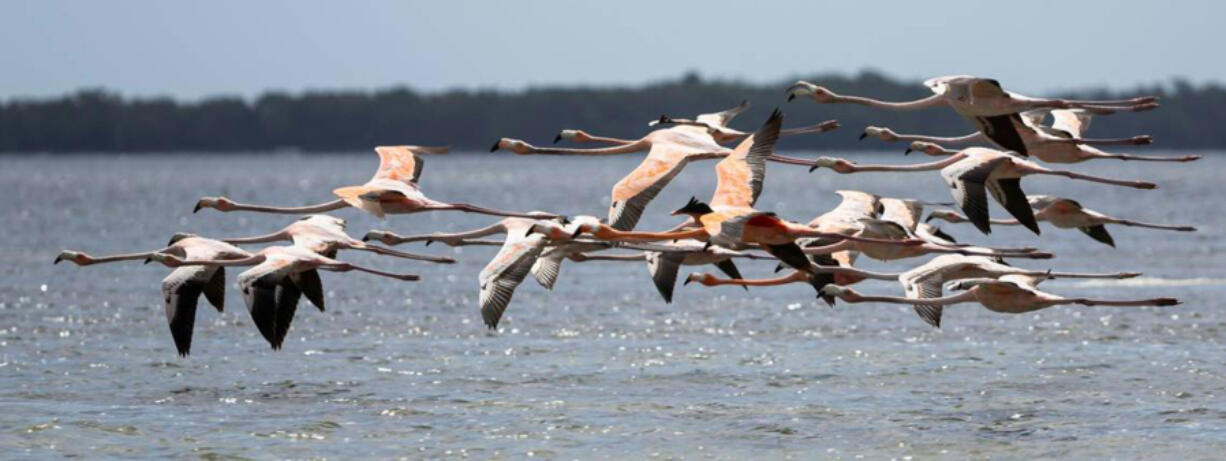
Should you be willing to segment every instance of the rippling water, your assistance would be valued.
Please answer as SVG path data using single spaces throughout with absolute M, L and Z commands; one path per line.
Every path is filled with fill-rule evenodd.
M 1018 265 L 1085 271 L 1143 270 L 1146 277 L 1124 283 L 1051 281 L 1043 286 L 1052 292 L 1105 297 L 1179 296 L 1186 304 L 1171 308 L 1056 308 L 1008 317 L 967 305 L 948 309 L 942 330 L 929 329 L 904 305 L 818 305 L 807 285 L 762 289 L 679 287 L 673 305 L 661 302 L 640 263 L 569 263 L 553 293 L 528 280 L 520 287 L 499 332 L 487 333 L 478 315 L 476 276 L 495 248 L 425 249 L 455 255 L 461 262 L 447 267 L 347 253 L 345 259 L 424 275 L 420 283 L 402 283 L 355 274 L 324 273 L 329 309 L 324 314 L 302 305 L 283 350 L 272 352 L 251 324 L 238 294 L 231 286 L 224 314 L 201 306 L 191 358 L 177 358 L 162 312 L 158 283 L 168 270 L 158 265 L 116 264 L 83 268 L 49 263 L 62 247 L 101 253 L 158 248 L 177 230 L 224 237 L 268 232 L 284 226 L 289 216 L 190 211 L 199 195 L 220 193 L 242 201 L 293 205 L 328 199 L 331 187 L 363 182 L 377 164 L 373 154 L 317 156 L 253 155 L 0 157 L 0 181 L 9 197 L 0 203 L 4 239 L 0 243 L 0 456 L 227 457 L 591 457 L 933 457 L 1219 458 L 1226 447 L 1226 375 L 1223 253 L 1222 178 L 1226 156 L 1214 155 L 1191 165 L 1099 162 L 1072 167 L 1081 171 L 1155 180 L 1160 190 L 1142 191 L 1044 178 L 1025 179 L 1026 191 L 1072 196 L 1101 211 L 1152 221 L 1198 224 L 1195 234 L 1112 228 L 1119 249 L 1102 246 L 1077 232 L 1045 228 L 1042 240 L 1016 228 L 1000 228 L 987 240 L 965 225 L 944 227 L 962 240 L 1038 246 L 1058 252 L 1054 261 Z M 429 158 L 421 185 L 434 198 L 512 209 L 604 214 L 610 186 L 641 157 L 574 158 L 455 155 Z M 802 222 L 837 204 L 833 189 L 858 188 L 883 194 L 947 201 L 947 191 L 935 173 L 838 175 L 773 164 L 759 206 Z M 373 227 L 405 232 L 459 230 L 489 223 L 489 218 L 452 213 L 393 216 L 383 223 L 349 208 L 338 212 L 356 236 Z M 671 226 L 666 214 L 692 195 L 709 196 L 714 184 L 710 163 L 693 163 L 649 208 L 642 228 Z M 863 263 L 868 269 L 901 270 L 921 260 Z M 774 264 L 743 262 L 746 276 L 767 276 Z M 901 293 L 895 283 L 865 282 L 861 291 Z M 918 161 L 892 154 L 856 155 L 868 161 Z

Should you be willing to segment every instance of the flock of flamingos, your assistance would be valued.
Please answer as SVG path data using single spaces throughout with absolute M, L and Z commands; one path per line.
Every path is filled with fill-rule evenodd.
M 610 155 L 648 151 L 640 166 L 613 186 L 607 219 L 536 212 L 510 212 L 428 198 L 418 186 L 425 155 L 447 153 L 447 147 L 379 146 L 380 167 L 367 183 L 334 189 L 335 200 L 310 206 L 282 207 L 242 204 L 223 197 L 203 197 L 195 208 L 307 215 L 270 234 L 246 238 L 212 239 L 186 233 L 175 234 L 166 247 L 152 251 L 101 257 L 65 250 L 55 260 L 84 265 L 127 260 L 155 261 L 174 269 L 161 284 L 169 326 L 180 356 L 189 353 L 198 298 L 202 295 L 219 311 L 223 308 L 226 266 L 253 266 L 236 277 L 255 326 L 275 350 L 282 346 L 301 296 L 323 311 L 325 301 L 318 271 L 359 271 L 405 281 L 419 280 L 416 275 L 385 272 L 336 259 L 340 249 L 449 264 L 453 259 L 398 251 L 385 246 L 412 242 L 502 246 L 479 276 L 480 308 L 486 326 L 495 329 L 516 288 L 530 274 L 547 289 L 554 285 L 564 261 L 646 261 L 656 289 L 670 303 L 680 266 L 714 265 L 729 278 L 698 272 L 686 276 L 685 284 L 762 286 L 807 282 L 824 301 L 900 303 L 912 305 L 923 321 L 939 328 L 943 306 L 975 302 L 996 313 L 1024 313 L 1057 305 L 1168 306 L 1180 303 L 1175 299 L 1104 300 L 1062 296 L 1038 290 L 1037 284 L 1049 278 L 1129 278 L 1139 273 L 1082 273 L 1024 269 L 1008 265 L 1005 258 L 1051 259 L 1052 255 L 1034 248 L 994 248 L 958 242 L 929 222 L 971 223 L 986 235 L 993 225 L 1021 225 L 1038 234 L 1040 220 L 1060 229 L 1076 229 L 1102 244 L 1114 246 L 1107 224 L 1193 232 L 1196 228 L 1142 223 L 1095 212 L 1071 198 L 1025 194 L 1019 181 L 1027 175 L 1053 175 L 1134 189 L 1155 189 L 1154 183 L 1099 177 L 1040 165 L 1076 163 L 1096 159 L 1187 162 L 1199 156 L 1159 157 L 1107 153 L 1094 146 L 1149 144 L 1152 138 L 1092 139 L 1083 137 L 1092 116 L 1156 108 L 1156 97 L 1121 100 L 1036 99 L 1005 91 L 996 80 L 956 75 L 925 81 L 935 95 L 910 102 L 890 102 L 839 94 L 803 80 L 788 89 L 788 101 L 803 97 L 819 103 L 849 103 L 900 111 L 948 106 L 973 124 L 977 131 L 957 138 L 899 134 L 885 127 L 867 127 L 861 136 L 911 143 L 909 150 L 940 157 L 938 161 L 905 165 L 866 165 L 839 158 L 802 159 L 774 153 L 778 136 L 827 132 L 839 126 L 836 121 L 783 130 L 783 114 L 777 110 L 752 134 L 727 126 L 748 104 L 686 120 L 662 116 L 648 125 L 656 128 L 637 140 L 600 137 L 578 130 L 562 130 L 555 140 L 609 145 L 591 149 L 538 147 L 517 139 L 501 138 L 491 150 L 503 149 L 522 155 Z M 879 171 L 918 172 L 938 170 L 960 212 L 946 208 L 921 219 L 925 202 L 843 189 L 839 206 L 804 224 L 753 207 L 764 186 L 768 162 L 828 169 L 839 174 Z M 387 231 L 369 231 L 361 241 L 345 234 L 345 220 L 320 213 L 353 206 L 376 216 L 443 210 L 456 210 L 504 217 L 487 227 L 466 232 L 403 236 Z M 674 228 L 656 232 L 633 230 L 648 205 L 689 162 L 714 158 L 718 184 L 709 202 L 694 198 L 671 213 L 684 219 Z M 933 259 L 899 274 L 859 270 L 852 265 L 860 254 L 881 261 L 933 255 Z M 774 278 L 745 279 L 733 262 L 738 259 L 771 259 L 790 272 Z M 905 296 L 866 295 L 847 287 L 866 279 L 898 280 Z M 989 194 L 1013 219 L 989 219 Z M 279 241 L 291 243 L 249 251 L 239 247 Z M 481 239 L 492 234 L 506 234 L 503 241 Z M 974 146 L 950 150 L 940 144 Z

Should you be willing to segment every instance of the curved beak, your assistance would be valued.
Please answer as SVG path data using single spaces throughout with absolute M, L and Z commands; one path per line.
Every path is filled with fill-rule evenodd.
M 867 132 L 862 132 L 858 139 L 860 141 L 864 140 L 868 135 Z
M 581 227 L 577 227 L 575 231 L 572 233 L 571 238 L 572 239 L 579 237 L 579 236 L 582 232 L 582 228 Z
M 424 246 L 428 247 L 429 246 L 435 241 L 433 240 L 427 239 L 424 244 Z
M 144 260 L 143 264 L 147 264 L 146 265 L 152 262 L 153 260 L 153 258 L 152 257 L 148 257 Z
M 63 260 L 63 259 L 62 255 L 57 255 L 54 261 L 53 260 L 53 264 L 57 264 Z
M 560 133 L 558 134 L 557 134 L 553 140 L 553 144 L 556 144 L 563 139 Z
M 538 226 L 534 225 L 531 225 L 527 230 L 524 235 L 525 237 L 529 236 L 538 230 L 535 228 Z
M 774 268 L 774 273 L 777 273 L 781 271 L 785 268 L 785 265 L 782 263 L 778 263 L 775 269 Z
M 931 213 L 925 218 L 924 222 L 926 223 L 932 221 L 934 218 L 935 220 L 935 215 L 932 213 Z
M 808 172 L 811 173 L 820 168 L 820 165 L 814 164 L 809 168 Z
M 790 93 L 789 94 L 787 100 L 787 102 L 790 102 L 795 99 L 795 95 Z
M 193 210 L 193 214 L 194 213 L 198 212 L 202 207 L 203 209 L 203 201 L 198 201 Z
M 498 150 L 500 146 L 501 140 L 494 142 L 489 151 L 494 152 Z

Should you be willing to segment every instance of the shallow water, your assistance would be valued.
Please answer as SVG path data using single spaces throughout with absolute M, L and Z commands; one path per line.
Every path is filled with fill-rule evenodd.
M 1226 447 L 1226 358 L 1221 350 L 1226 328 L 1221 174 L 1226 156 L 1216 154 L 1191 165 L 1099 162 L 1071 167 L 1099 174 L 1155 180 L 1160 190 L 1142 191 L 1038 177 L 1023 182 L 1027 192 L 1074 196 L 1088 207 L 1141 220 L 1197 224 L 1201 232 L 1177 233 L 1112 227 L 1118 249 L 1102 246 L 1077 232 L 1045 227 L 1041 239 L 1016 228 L 1000 228 L 988 239 L 963 224 L 944 228 L 964 241 L 1037 246 L 1057 252 L 1057 260 L 1019 265 L 1081 271 L 1141 270 L 1146 277 L 1126 282 L 1053 281 L 1043 287 L 1057 293 L 1116 298 L 1179 296 L 1185 304 L 1171 308 L 1055 308 L 1028 315 L 999 315 L 968 305 L 948 309 L 941 330 L 926 327 L 905 305 L 818 305 L 807 285 L 760 289 L 679 287 L 673 305 L 661 302 L 640 263 L 568 263 L 553 293 L 528 280 L 520 287 L 498 333 L 487 333 L 478 314 L 476 275 L 496 249 L 405 246 L 412 250 L 454 254 L 460 262 L 449 267 L 345 253 L 343 259 L 423 275 L 422 282 L 404 283 L 352 274 L 323 274 L 329 306 L 324 314 L 302 304 L 283 351 L 271 351 L 250 322 L 237 291 L 231 287 L 224 314 L 200 306 L 191 358 L 176 357 L 162 310 L 158 283 L 168 269 L 135 263 L 82 268 L 49 264 L 62 247 L 104 253 L 158 248 L 177 230 L 219 237 L 264 233 L 281 227 L 293 217 L 190 210 L 199 195 L 223 194 L 241 201 L 295 205 L 328 199 L 331 187 L 363 182 L 377 164 L 373 155 L 254 155 L 0 157 L 0 183 L 10 195 L 1 203 L 0 328 L 0 457 L 60 456 L 257 458 L 458 457 L 636 458 L 659 457 L 931 458 L 935 455 L 981 458 L 1219 458 Z M 428 159 L 421 186 L 434 198 L 505 208 L 603 215 L 610 185 L 631 169 L 640 157 L 577 158 L 453 155 Z M 836 189 L 855 188 L 888 195 L 947 201 L 947 191 L 935 173 L 838 175 L 773 164 L 759 207 L 802 222 L 837 204 Z M 457 230 L 488 224 L 489 218 L 452 213 L 393 216 L 382 222 L 351 209 L 339 211 L 357 237 L 373 227 L 408 233 Z M 714 189 L 710 162 L 690 166 L 649 208 L 641 228 L 670 227 L 667 211 Z M 922 260 L 885 263 L 862 260 L 865 268 L 900 271 Z M 775 264 L 740 262 L 746 276 L 768 276 Z M 902 294 L 895 283 L 865 282 L 861 291 Z M 897 154 L 856 155 L 864 161 L 916 162 Z

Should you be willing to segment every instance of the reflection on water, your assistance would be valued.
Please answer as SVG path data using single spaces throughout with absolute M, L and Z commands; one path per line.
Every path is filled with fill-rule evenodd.
M 406 248 L 453 254 L 460 262 L 446 267 L 349 253 L 343 257 L 374 266 L 423 274 L 421 283 L 401 283 L 349 273 L 324 275 L 329 311 L 301 308 L 282 352 L 271 352 L 252 326 L 237 292 L 231 288 L 224 314 L 201 307 L 191 358 L 177 359 L 160 304 L 159 283 L 165 267 L 122 264 L 84 268 L 49 264 L 60 248 L 102 253 L 159 247 L 177 230 L 226 237 L 269 232 L 292 217 L 190 210 L 199 195 L 222 194 L 243 201 L 293 205 L 328 199 L 332 187 L 365 181 L 377 163 L 374 154 L 319 156 L 248 155 L 6 158 L 0 173 L 9 200 L 0 202 L 4 238 L 0 248 L 0 445 L 11 455 L 264 457 L 539 456 L 564 458 L 670 456 L 902 457 L 949 454 L 961 457 L 1217 457 L 1226 446 L 1222 348 L 1226 319 L 1217 297 L 1226 295 L 1220 262 L 1223 251 L 1220 177 L 1226 158 L 1214 155 L 1188 166 L 1101 162 L 1072 168 L 1157 181 L 1158 191 L 1137 191 L 1049 178 L 1025 179 L 1027 192 L 1073 196 L 1090 208 L 1154 222 L 1193 223 L 1202 229 L 1194 234 L 1112 228 L 1119 249 L 1102 246 L 1077 232 L 1045 227 L 1042 238 L 1005 227 L 985 239 L 968 226 L 944 226 L 956 238 L 997 245 L 1034 245 L 1057 252 L 1057 260 L 1019 265 L 1081 271 L 1141 270 L 1146 276 L 1129 282 L 1053 281 L 1044 286 L 1055 292 L 1104 297 L 1179 296 L 1186 304 L 1173 308 L 1058 308 L 1021 316 L 996 315 L 968 305 L 949 309 L 942 330 L 926 327 L 905 305 L 819 305 L 805 285 L 763 289 L 679 287 L 673 305 L 660 301 L 641 263 L 568 264 L 553 293 L 526 281 L 517 293 L 499 333 L 487 333 L 478 318 L 476 276 L 495 248 Z M 610 187 L 639 157 L 578 158 L 453 155 L 428 159 L 422 185 L 433 197 L 503 208 L 603 215 Z M 772 164 L 760 207 L 803 221 L 835 205 L 835 189 L 851 188 L 931 200 L 949 199 L 936 173 L 841 176 Z M 487 224 L 488 218 L 452 213 L 393 216 L 384 221 L 342 209 L 354 235 L 380 227 L 404 233 L 462 229 Z M 648 209 L 642 228 L 671 226 L 667 213 L 693 195 L 706 196 L 715 187 L 710 162 L 690 165 Z M 768 275 L 774 264 L 744 262 L 741 270 L 751 277 Z M 893 271 L 919 262 L 864 263 L 867 268 Z M 889 282 L 865 282 L 863 291 L 897 293 Z M 891 153 L 861 157 L 866 161 L 917 161 Z

